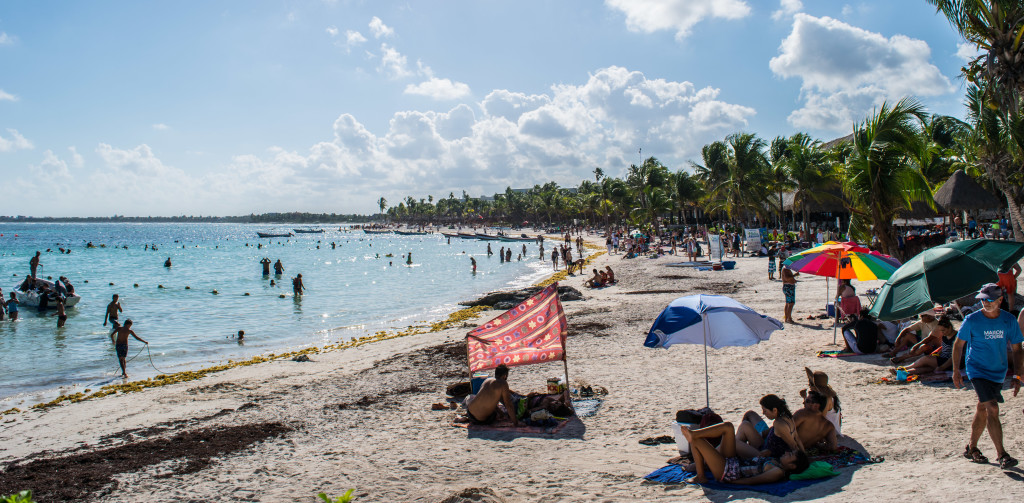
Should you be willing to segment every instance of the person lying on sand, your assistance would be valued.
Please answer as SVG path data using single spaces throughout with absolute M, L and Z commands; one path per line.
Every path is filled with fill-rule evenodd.
M 948 317 L 942 316 L 934 330 L 933 329 L 928 339 L 935 338 L 939 340 L 940 348 L 937 353 L 931 353 L 923 355 L 911 365 L 904 368 L 908 375 L 918 375 L 944 371 L 948 371 L 952 366 L 952 355 L 957 333 Z M 911 357 L 909 355 L 901 359 L 893 358 L 894 364 L 897 360 L 904 361 Z M 891 367 L 890 371 L 894 376 L 898 370 Z M 918 344 L 924 344 L 925 340 Z
M 685 426 L 681 426 L 681 432 L 689 443 L 694 463 L 683 468 L 689 471 L 697 473 L 690 481 L 697 484 L 709 482 L 704 471 L 709 468 L 715 480 L 725 483 L 748 485 L 764 484 L 785 480 L 790 474 L 804 472 L 810 464 L 807 455 L 801 451 L 785 451 L 777 458 L 758 458 L 748 461 L 742 460 L 738 455 L 736 447 L 739 443 L 736 439 L 732 423 L 725 422 L 701 429 L 691 430 Z M 721 437 L 720 447 L 721 451 L 712 446 L 708 439 Z
M 797 435 L 795 423 L 785 400 L 773 394 L 763 396 L 760 402 L 763 413 L 769 420 L 773 420 L 773 425 L 769 428 L 764 420 L 755 411 L 747 411 L 735 434 L 736 440 L 736 449 L 740 456 L 746 459 L 762 456 L 770 456 L 778 458 L 784 453 L 791 450 L 800 451 L 805 450 Z
M 833 452 L 837 447 L 837 433 L 833 424 L 823 415 L 828 399 L 822 394 L 812 390 L 807 395 L 803 403 L 804 407 L 795 412 L 793 416 L 796 426 L 797 434 L 803 446 L 815 446 Z
M 503 364 L 495 368 L 495 377 L 486 379 L 476 395 L 470 395 L 466 402 L 467 416 L 472 424 L 490 424 L 496 421 L 499 413 L 498 408 L 499 401 L 504 404 L 506 411 L 515 411 L 514 405 L 507 380 L 509 370 L 507 366 Z M 514 425 L 518 426 L 518 420 L 513 413 L 511 418 Z

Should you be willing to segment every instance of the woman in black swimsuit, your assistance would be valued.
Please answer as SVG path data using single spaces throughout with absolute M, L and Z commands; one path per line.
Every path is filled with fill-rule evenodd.
M 797 434 L 794 420 L 785 400 L 773 394 L 763 396 L 760 402 L 764 416 L 773 422 L 771 428 L 755 411 L 748 411 L 736 431 L 737 451 L 741 458 L 748 459 L 759 456 L 769 456 L 777 458 L 788 451 L 805 451 L 804 447 L 801 443 Z

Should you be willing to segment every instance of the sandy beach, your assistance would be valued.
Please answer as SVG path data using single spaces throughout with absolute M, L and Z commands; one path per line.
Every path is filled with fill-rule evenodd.
M 320 491 L 337 496 L 354 487 L 355 501 L 504 501 L 508 502 L 675 501 L 936 501 L 950 499 L 1004 501 L 1021 499 L 1021 468 L 1003 472 L 995 464 L 975 465 L 961 457 L 976 399 L 975 392 L 945 384 L 879 384 L 890 365 L 881 355 L 818 359 L 816 351 L 833 349 L 831 320 L 807 319 L 822 313 L 826 295 L 825 278 L 800 276 L 795 313 L 798 322 L 774 333 L 769 341 L 752 347 L 708 350 L 711 407 L 729 421 L 737 421 L 767 393 L 779 394 L 796 410 L 806 383 L 803 367 L 827 371 L 844 407 L 843 444 L 886 459 L 882 463 L 843 468 L 840 475 L 780 498 L 747 491 L 714 491 L 692 486 L 648 483 L 642 478 L 677 454 L 674 444 L 643 446 L 638 440 L 669 434 L 676 410 L 704 406 L 704 353 L 698 345 L 649 350 L 641 345 L 654 318 L 673 298 L 695 293 L 726 294 L 765 314 L 782 319 L 781 282 L 768 280 L 766 258 L 738 258 L 735 271 L 708 271 L 666 266 L 676 258 L 623 260 L 620 255 L 600 255 L 592 266 L 612 265 L 619 284 L 598 291 L 584 288 L 585 275 L 571 276 L 561 283 L 583 291 L 584 300 L 563 303 L 569 322 L 567 349 L 570 383 L 604 388 L 608 392 L 596 414 L 553 435 L 472 432 L 450 425 L 456 410 L 431 411 L 431 404 L 445 401 L 445 386 L 466 380 L 465 333 L 500 312 L 490 311 L 458 327 L 312 355 L 310 363 L 280 360 L 223 371 L 198 380 L 0 417 L 0 462 L 10 475 L 11 464 L 74 455 L 86 461 L 38 479 L 61 487 L 0 487 L 0 493 L 33 488 L 43 501 L 313 501 Z M 1007 389 L 1002 414 L 1007 452 L 1024 456 L 1024 397 L 1013 398 Z M 547 378 L 562 374 L 562 365 L 555 363 L 511 368 L 510 386 L 520 392 L 543 390 Z M 449 498 L 469 488 L 485 488 L 495 496 Z M 987 435 L 978 445 L 987 456 L 996 458 Z M 858 283 L 859 290 L 879 286 L 881 282 Z M 116 472 L 109 481 L 94 474 Z

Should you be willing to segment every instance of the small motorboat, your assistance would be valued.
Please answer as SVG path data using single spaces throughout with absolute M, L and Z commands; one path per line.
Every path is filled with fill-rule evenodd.
M 40 286 L 48 297 L 48 307 L 55 309 L 57 304 L 57 294 L 55 288 L 54 283 L 43 279 L 35 279 L 36 286 L 28 291 L 21 291 L 22 282 L 17 284 L 11 289 L 15 294 L 18 304 L 22 307 L 38 307 L 43 294 L 40 290 Z M 78 295 L 74 293 L 66 295 L 65 308 L 72 307 L 78 303 L 82 298 Z
M 390 229 L 371 229 L 366 228 L 362 229 L 364 233 L 369 234 L 388 234 L 392 232 Z
M 524 233 L 519 236 L 501 235 L 497 238 L 502 241 L 515 242 L 535 242 L 537 238 L 526 236 Z
M 399 230 L 395 230 L 394 233 L 400 235 L 426 235 L 430 234 L 429 232 L 425 231 L 409 231 L 407 230 L 403 231 Z
M 320 233 L 325 233 L 324 229 L 320 228 L 322 229 L 293 229 L 294 232 L 297 233 L 311 234 Z
M 291 237 L 294 235 L 291 233 L 271 233 L 257 232 L 258 237 L 263 238 L 270 238 L 287 237 Z

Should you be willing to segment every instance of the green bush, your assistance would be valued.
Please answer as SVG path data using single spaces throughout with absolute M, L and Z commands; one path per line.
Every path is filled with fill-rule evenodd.
M 320 499 L 327 503 L 350 503 L 353 499 L 352 493 L 354 492 L 354 489 L 349 489 L 345 494 L 334 499 L 321 492 L 317 495 Z
M 35 503 L 32 497 L 32 490 L 26 490 L 15 494 L 0 498 L 0 503 Z

